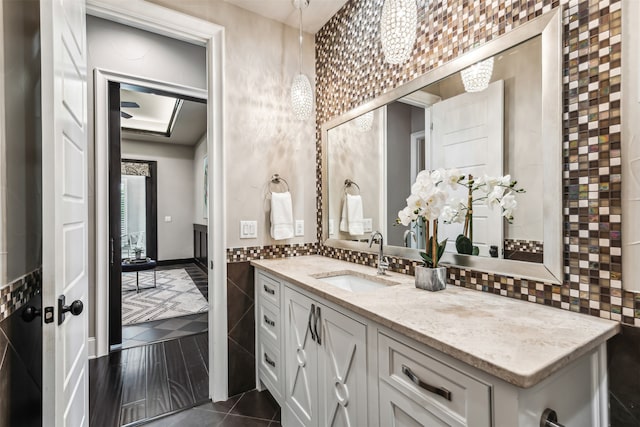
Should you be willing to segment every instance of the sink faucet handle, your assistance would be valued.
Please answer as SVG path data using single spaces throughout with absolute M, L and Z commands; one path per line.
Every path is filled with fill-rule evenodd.
M 389 268 L 390 262 L 388 257 L 386 256 L 384 256 L 379 262 L 379 268 L 383 270 L 387 270 Z

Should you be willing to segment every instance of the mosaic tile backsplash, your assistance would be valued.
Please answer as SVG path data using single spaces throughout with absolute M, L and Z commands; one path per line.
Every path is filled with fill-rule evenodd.
M 0 289 L 0 321 L 5 319 L 28 301 L 40 290 L 41 276 L 41 270 L 38 269 L 23 276 L 1 288 Z
M 619 321 L 640 327 L 640 294 L 622 291 L 621 262 L 621 168 L 620 164 L 621 30 L 622 0 L 434 0 L 419 3 L 417 40 L 411 59 L 401 66 L 384 64 L 379 35 L 379 22 L 383 0 L 350 0 L 316 35 L 317 178 L 318 238 L 322 237 L 322 177 L 320 125 L 469 51 L 476 46 L 502 35 L 542 14 L 560 8 L 563 22 L 563 153 L 564 281 L 561 286 L 451 267 L 448 271 L 450 283 L 471 288 Z M 324 247 L 317 248 L 320 254 L 365 264 L 373 263 L 370 254 Z M 394 258 L 391 264 L 392 270 L 412 274 L 416 262 Z

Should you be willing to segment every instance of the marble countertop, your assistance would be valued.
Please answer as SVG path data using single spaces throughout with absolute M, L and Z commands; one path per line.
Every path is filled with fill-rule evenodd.
M 432 292 L 415 288 L 413 276 L 390 272 L 384 279 L 398 284 L 367 292 L 355 293 L 327 284 L 316 278 L 337 271 L 350 271 L 376 277 L 375 268 L 314 255 L 279 259 L 250 261 L 252 265 L 336 304 L 519 387 L 530 387 L 598 346 L 620 331 L 620 323 L 586 315 L 450 285 L 444 291 Z

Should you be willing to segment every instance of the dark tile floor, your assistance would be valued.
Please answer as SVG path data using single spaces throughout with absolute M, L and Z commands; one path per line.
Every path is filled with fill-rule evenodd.
M 168 340 L 204 332 L 208 331 L 208 312 L 167 319 L 163 319 L 147 322 L 123 326 L 122 329 L 122 344 L 121 348 L 124 349 Z
M 124 425 L 137 424 L 144 420 L 149 420 L 168 413 L 195 406 L 208 401 L 208 335 L 204 333 L 158 343 L 114 352 L 107 356 L 91 360 L 89 366 L 91 427 L 116 427 Z
M 254 390 L 231 398 L 227 402 L 207 403 L 151 422 L 144 425 L 151 427 L 225 427 L 280 427 L 280 408 L 268 391 L 258 392 Z

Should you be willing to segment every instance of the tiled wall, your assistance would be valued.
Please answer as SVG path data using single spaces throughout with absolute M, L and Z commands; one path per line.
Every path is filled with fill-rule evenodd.
M 331 119 L 473 49 L 477 45 L 491 40 L 542 14 L 560 8 L 563 21 L 563 143 L 564 281 L 561 286 L 455 268 L 449 268 L 450 282 L 457 285 L 621 321 L 628 324 L 640 325 L 640 295 L 622 291 L 621 262 L 620 123 L 621 35 L 621 0 L 507 0 L 503 1 L 433 0 L 418 8 L 418 37 L 411 59 L 403 65 L 392 66 L 384 63 L 379 37 L 379 22 L 383 0 L 351 0 L 316 34 L 317 142 L 318 237 L 321 241 L 322 211 L 321 188 L 322 180 L 320 126 Z M 355 262 L 371 264 L 370 255 L 320 246 L 318 253 Z M 413 272 L 414 262 L 393 258 L 392 268 L 409 274 Z
M 0 427 L 9 427 L 13 426 L 36 427 L 42 426 L 42 323 L 39 318 L 29 323 L 24 322 L 20 317 L 21 311 L 14 308 L 13 314 L 0 321 Z M 40 295 L 34 295 L 25 302 L 37 307 L 41 306 Z
M 34 296 L 37 291 L 38 285 L 40 282 L 41 272 L 40 268 L 19 278 L 13 282 L 1 288 L 0 289 L 0 321 L 1 321 L 8 317 Z

